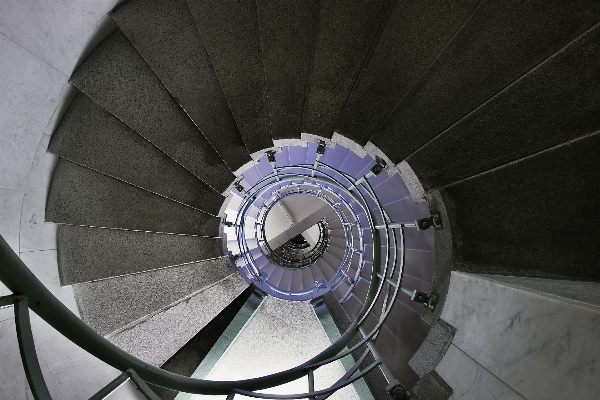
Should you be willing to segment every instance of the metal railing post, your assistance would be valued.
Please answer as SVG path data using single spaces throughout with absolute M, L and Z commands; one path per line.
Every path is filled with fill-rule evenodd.
M 37 356 L 30 322 L 28 300 L 26 296 L 18 295 L 14 297 L 14 308 L 16 329 L 19 347 L 23 365 L 28 383 L 33 395 L 36 400 L 52 400 L 44 379 Z

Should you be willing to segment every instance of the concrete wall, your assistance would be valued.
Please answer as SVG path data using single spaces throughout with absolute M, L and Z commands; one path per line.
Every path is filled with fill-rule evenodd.
M 46 286 L 73 311 L 77 311 L 71 287 L 60 287 L 56 259 L 56 226 L 44 222 L 45 203 L 51 176 L 56 160 L 45 152 L 50 136 L 74 93 L 67 81 L 71 73 L 89 49 L 93 48 L 114 26 L 106 15 L 115 5 L 118 0 L 66 0 L 46 2 L 31 0 L 3 0 L 0 5 L 0 233 L 14 250 Z M 87 398 L 120 373 L 97 360 L 58 334 L 36 315 L 32 314 L 32 325 L 41 366 L 53 399 L 68 399 Z M 23 371 L 17 344 L 12 306 L 0 311 L 0 399 L 21 399 L 32 398 Z M 130 387 L 126 386 L 110 398 L 135 398 L 134 394 L 125 393 Z M 0 295 L 8 295 L 8 290 L 0 283 Z

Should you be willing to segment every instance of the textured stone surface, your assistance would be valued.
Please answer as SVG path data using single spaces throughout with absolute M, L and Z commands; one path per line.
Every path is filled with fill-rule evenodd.
M 158 232 L 191 234 L 207 236 L 218 236 L 219 219 L 210 215 L 183 205 L 78 165 L 61 159 L 55 170 L 48 196 L 46 211 L 46 220 L 53 222 L 77 225 L 117 228 Z
M 188 4 L 197 24 L 206 48 L 246 145 L 249 154 L 272 146 L 267 95 L 261 49 L 256 3 L 252 0 L 218 2 L 207 0 L 189 0 Z
M 265 0 L 256 0 L 262 46 L 262 53 L 269 100 L 269 111 L 271 119 L 271 126 L 272 138 L 276 139 L 293 138 L 301 138 L 302 113 L 309 74 L 311 68 L 317 31 L 319 11 L 319 1 L 311 0 L 296 2 Z
M 368 2 L 357 0 L 322 0 L 321 4 L 318 35 L 303 117 L 303 132 L 324 136 L 328 138 L 332 137 L 338 119 L 351 92 L 362 67 L 377 36 L 380 26 L 383 22 L 390 5 L 391 0 L 380 0 Z
M 48 151 L 61 157 L 166 197 L 216 215 L 224 199 L 222 196 L 120 121 L 85 95 L 79 94 L 75 98 L 52 137 Z
M 470 114 L 420 150 L 406 159 L 416 172 L 425 188 L 440 187 L 565 142 L 596 131 L 600 128 L 600 106 L 596 103 L 597 93 L 594 88 L 600 85 L 600 29 L 599 25 L 528 75 L 490 101 L 483 107 Z
M 413 389 L 412 393 L 414 400 L 447 400 L 453 392 L 448 393 L 444 387 L 439 384 L 432 374 L 427 374 L 418 381 L 417 385 Z
M 598 164 L 598 154 L 600 147 L 600 133 L 585 138 L 446 188 L 441 191 L 448 211 L 454 242 L 455 261 L 462 264 L 460 270 L 501 275 L 569 277 L 600 281 L 600 270 L 596 267 L 600 256 L 600 231 L 586 228 L 600 224 L 600 218 L 597 212 L 597 189 L 600 185 L 600 168 Z
M 532 68 L 578 36 L 600 19 L 600 5 L 592 0 L 583 0 L 571 2 L 548 2 L 543 0 L 520 3 L 509 1 L 483 2 L 432 66 L 428 70 L 372 139 L 397 164 L 413 152 L 496 94 Z
M 153 144 L 184 166 L 194 174 L 220 192 L 225 190 L 234 177 L 223 161 L 187 115 L 180 107 L 133 46 L 121 31 L 116 31 L 101 43 L 76 70 L 69 81 Z
M 221 256 L 220 243 L 219 239 L 182 235 L 161 234 L 155 233 L 93 228 L 65 225 L 59 225 L 57 237 L 59 256 L 59 264 L 61 284 L 65 285 L 158 269 L 186 263 L 196 262 Z
M 421 379 L 436 368 L 446 353 L 453 339 L 455 331 L 453 328 L 443 321 L 437 321 L 431 328 L 427 336 L 420 347 L 409 361 L 409 364 Z
M 111 16 L 186 112 L 225 161 L 232 171 L 236 170 L 251 159 L 246 149 L 224 94 L 205 49 L 193 18 L 185 0 L 154 0 L 152 1 L 131 1 L 124 3 L 111 13 Z
M 231 274 L 231 269 L 228 259 L 224 257 L 191 264 L 167 268 L 75 285 L 74 289 L 81 317 L 85 322 L 99 333 L 105 335 L 145 316 L 156 312 L 179 300 L 196 292 L 207 288 Z
M 152 317 L 140 324 L 134 326 L 109 338 L 113 343 L 135 356 L 153 365 L 160 366 L 174 354 L 186 343 L 192 338 L 245 289 L 249 285 L 237 274 L 233 274 L 217 284 L 170 308 Z
M 378 127 L 382 124 L 427 69 L 437 58 L 479 4 L 480 0 L 464 0 L 453 2 L 448 2 L 441 0 L 431 0 L 423 2 L 395 2 L 383 27 L 381 35 L 364 67 L 341 116 L 336 130 L 364 146 Z

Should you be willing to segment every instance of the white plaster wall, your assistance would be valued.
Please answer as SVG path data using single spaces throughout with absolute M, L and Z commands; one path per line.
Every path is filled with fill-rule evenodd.
M 437 373 L 455 390 L 452 399 L 460 400 L 481 399 L 516 399 L 539 400 L 573 398 L 595 400 L 600 392 L 600 307 L 590 302 L 584 302 L 575 289 L 582 286 L 580 282 L 564 281 L 541 282 L 533 278 L 499 277 L 452 272 L 449 292 L 441 317 L 457 329 L 452 345 L 436 369 Z M 596 293 L 600 290 L 600 283 L 587 283 L 582 285 Z M 574 293 L 578 298 L 566 297 L 565 293 Z M 548 292 L 558 288 L 559 294 Z
M 1 0 L 0 5 L 0 233 L 14 250 L 44 284 L 73 311 L 77 312 L 71 287 L 59 286 L 56 256 L 56 225 L 44 222 L 45 203 L 51 176 L 56 160 L 45 152 L 50 136 L 74 93 L 67 81 L 73 70 L 85 56 L 115 26 L 107 15 L 119 0 Z M 53 398 L 65 400 L 87 398 L 120 373 L 92 357 L 64 338 L 32 313 L 32 325 L 41 366 Z M 22 368 L 17 344 L 12 306 L 0 310 L 0 399 L 32 399 Z M 135 398 L 127 384 L 110 398 Z M 0 283 L 0 295 L 9 294 L 8 290 Z

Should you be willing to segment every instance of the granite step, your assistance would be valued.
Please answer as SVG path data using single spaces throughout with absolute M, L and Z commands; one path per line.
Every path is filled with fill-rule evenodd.
M 219 218 L 162 197 L 100 173 L 59 158 L 53 176 L 48 195 L 45 218 L 49 222 L 78 225 L 169 233 L 185 234 L 216 237 L 219 235 Z
M 188 4 L 197 25 L 205 46 L 213 65 L 249 153 L 253 153 L 272 146 L 267 94 L 261 47 L 256 4 L 254 0 L 241 2 L 224 2 L 204 0 L 188 0 Z
M 319 0 L 307 0 L 300 2 L 285 2 L 274 0 L 257 0 L 256 3 L 259 22 L 261 45 L 267 88 L 271 126 L 271 134 L 273 139 L 301 138 L 302 114 L 309 75 L 312 65 L 319 15 Z
M 81 317 L 86 323 L 102 335 L 106 335 L 146 316 L 154 314 L 176 302 L 209 288 L 233 273 L 227 258 L 222 257 L 184 265 L 166 268 L 74 285 L 74 291 Z
M 593 89 L 600 84 L 600 22 L 595 27 L 561 50 L 534 70 L 449 128 L 433 142 L 427 144 L 406 159 L 417 172 L 421 183 L 426 190 L 446 186 L 469 177 L 507 164 L 514 161 L 596 132 L 600 126 L 600 108 L 596 102 L 597 92 Z M 433 158 L 438 162 L 432 163 Z
M 190 11 L 185 0 L 134 0 L 122 4 L 110 13 L 113 19 L 177 101 L 223 159 L 233 172 L 251 160 L 239 131 Z
M 239 296 L 249 285 L 237 274 L 231 274 L 215 284 L 168 308 L 124 329 L 115 332 L 107 337 L 113 343 L 134 356 L 156 366 L 161 366 L 219 314 L 222 310 Z
M 337 122 L 372 47 L 392 2 L 391 0 L 379 0 L 366 2 L 361 0 L 322 0 L 321 4 L 317 39 L 308 90 L 304 108 L 302 131 L 329 138 L 333 135 Z
M 183 235 L 163 234 L 157 233 L 95 228 L 66 225 L 59 225 L 57 233 L 58 259 L 60 280 L 62 285 L 67 285 L 131 274 L 219 257 L 222 255 L 220 239 Z
M 224 197 L 167 156 L 84 94 L 77 94 L 53 135 L 48 148 L 48 152 L 131 184 L 176 201 L 216 215 L 224 201 Z
M 68 81 L 85 93 L 126 124 L 216 190 L 222 193 L 235 177 L 219 155 L 201 133 L 122 32 L 117 30 L 100 43 L 76 70 Z
M 580 0 L 565 2 L 548 2 L 543 0 L 516 3 L 508 2 L 483 2 L 472 15 L 445 49 L 381 127 L 376 131 L 371 140 L 395 162 L 399 162 L 471 112 L 486 102 L 537 65 L 578 37 L 600 21 L 600 3 L 594 0 Z M 498 145 L 499 141 L 487 140 L 476 135 L 477 143 L 490 143 L 501 154 L 506 153 L 506 149 Z M 547 84 L 565 82 L 565 88 L 569 87 L 564 75 L 549 75 L 546 79 Z M 563 109 L 544 109 L 544 116 L 559 116 Z M 515 137 L 521 138 L 525 136 L 530 143 L 528 128 L 524 132 L 515 132 Z M 500 110 L 494 110 L 494 116 L 508 118 L 513 114 L 504 115 Z M 529 99 L 515 99 L 513 104 L 526 105 Z M 437 158 L 435 162 L 443 166 L 449 158 L 442 159 Z M 453 154 L 453 159 L 462 160 L 466 157 L 461 154 Z M 592 72 L 584 72 L 582 77 L 596 77 Z M 513 143 L 513 138 L 503 138 L 503 143 Z M 537 99 L 544 99 L 547 94 L 539 92 Z M 512 128 L 506 127 L 502 133 L 510 132 Z M 469 123 L 478 133 L 480 128 Z M 565 105 L 570 106 L 569 100 L 565 99 Z M 561 93 L 554 93 L 560 99 Z M 589 89 L 595 85 L 590 82 Z
M 465 0 L 450 2 L 439 0 L 429 0 L 421 2 L 395 2 L 382 29 L 380 37 L 364 67 L 340 118 L 336 131 L 364 146 L 378 127 L 382 125 L 386 119 L 427 69 L 435 60 L 481 2 L 480 0 Z

